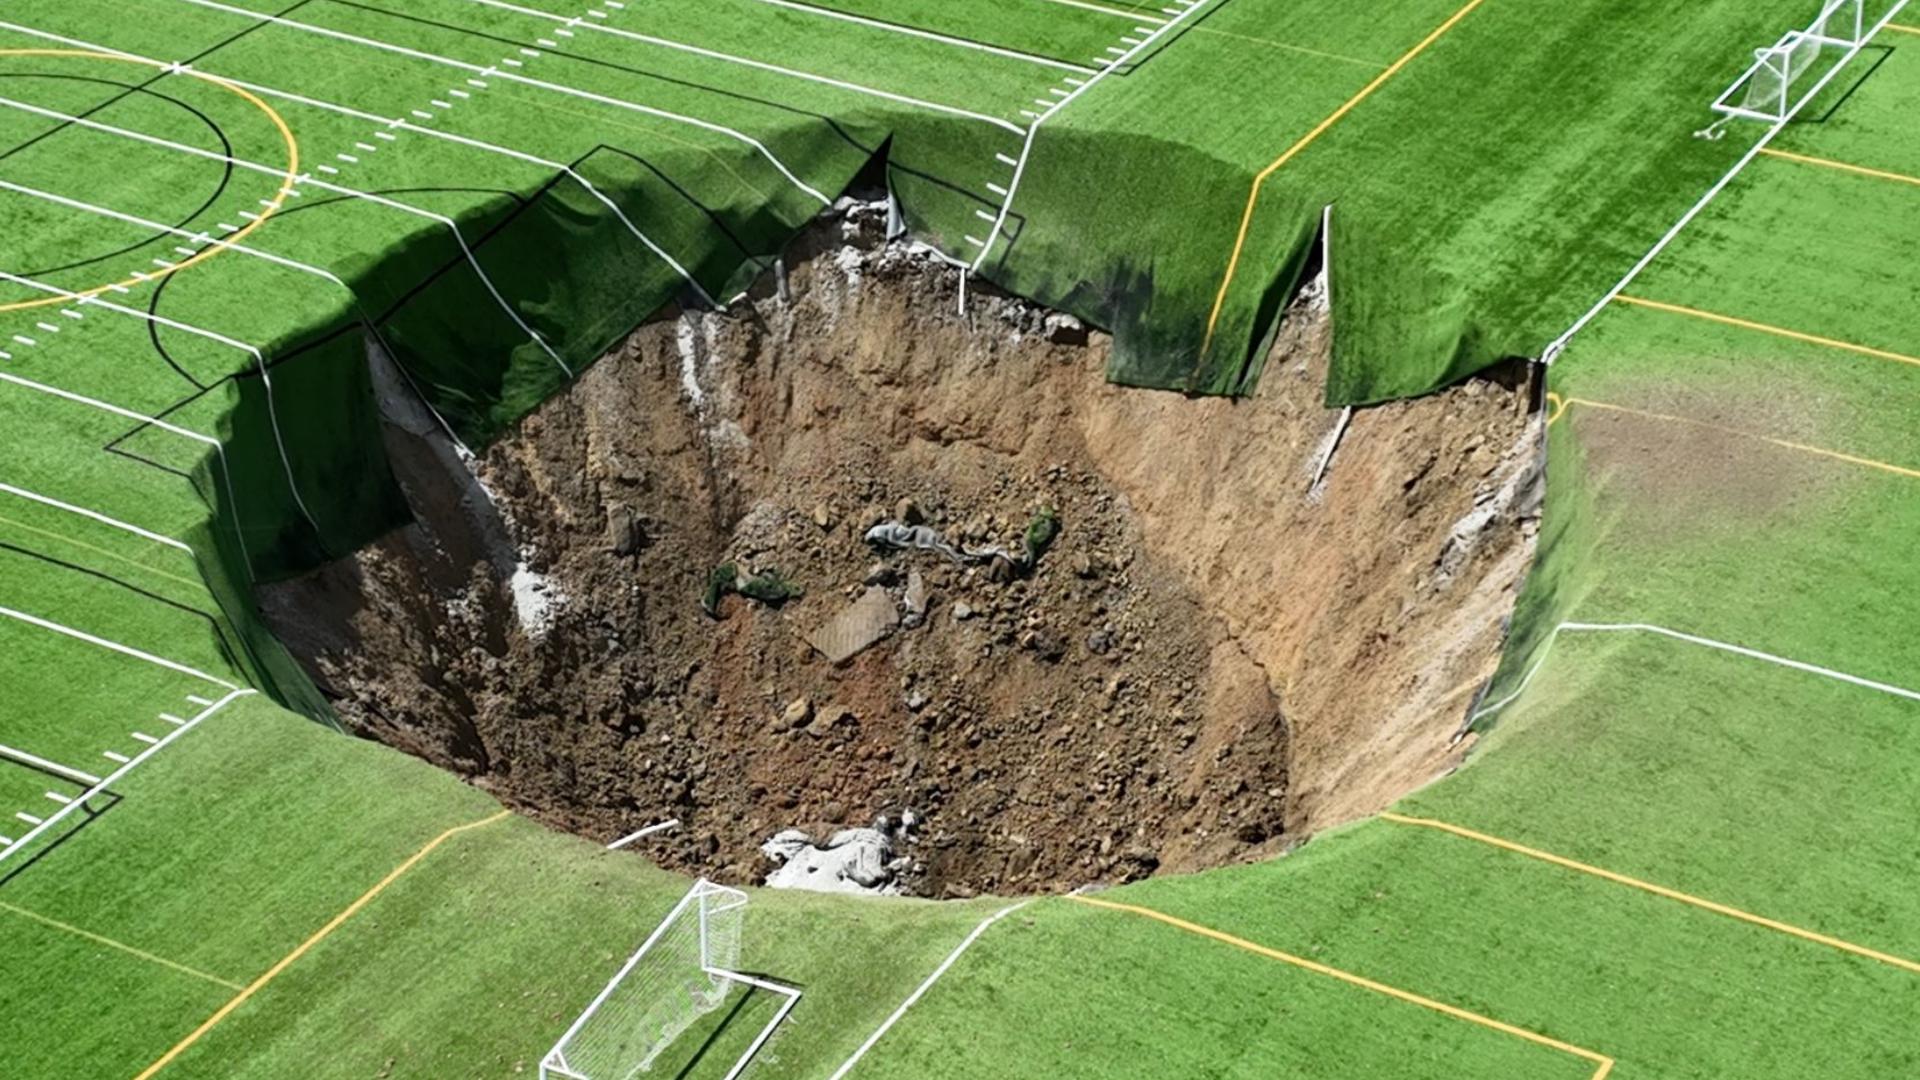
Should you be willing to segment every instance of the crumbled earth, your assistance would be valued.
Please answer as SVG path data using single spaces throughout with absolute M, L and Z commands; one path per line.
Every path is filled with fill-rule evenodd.
M 890 886 L 931 897 L 1047 890 L 1272 855 L 1312 829 L 1372 810 L 1451 765 L 1449 739 L 1496 654 L 1530 542 L 1537 434 L 1526 387 L 1479 379 L 1435 398 L 1357 413 L 1319 487 L 1308 490 L 1336 416 L 1319 404 L 1327 318 L 1306 298 L 1253 400 L 1232 402 L 1116 388 L 1102 380 L 1108 342 L 1068 319 L 977 288 L 961 316 L 954 272 L 921 250 L 880 241 L 883 213 L 857 205 L 809 232 L 789 255 L 784 298 L 766 285 L 727 313 L 684 313 L 646 326 L 474 465 L 515 549 L 489 551 L 469 498 L 453 508 L 417 444 L 390 440 L 421 521 L 351 559 L 272 591 L 267 612 L 353 729 L 437 763 L 559 827 L 604 840 L 671 816 L 683 826 L 635 845 L 651 858 L 734 882 L 759 882 L 772 868 L 757 847 L 789 826 L 821 835 L 910 809 L 921 822 Z M 1053 513 L 1059 535 L 1031 567 L 872 547 L 862 535 L 877 522 L 925 523 L 957 547 L 1018 549 L 1030 522 Z M 717 567 L 732 563 L 728 582 L 790 582 L 801 594 L 773 603 L 722 589 L 713 615 L 701 604 Z M 542 589 L 537 623 L 522 619 L 530 573 Z M 876 638 L 838 664 L 826 651 Z M 819 631 L 864 602 L 834 634 Z

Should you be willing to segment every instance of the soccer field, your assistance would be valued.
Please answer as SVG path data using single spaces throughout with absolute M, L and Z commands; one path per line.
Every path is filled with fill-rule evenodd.
M 996 284 L 1114 331 L 1116 381 L 1210 393 L 1247 392 L 1302 269 L 1326 252 L 1335 328 L 1331 402 L 1363 403 L 1425 392 L 1509 355 L 1538 355 L 1757 144 L 1763 124 L 1691 138 L 1754 49 L 1810 15 L 1804 2 L 1411 2 L 1373 13 L 1326 1 L 844 0 L 523 0 L 24 0 L 0 12 L 0 218 L 15 252 L 0 280 L 0 954 L 10 958 L 0 1040 L 11 1075 L 436 1076 L 527 1073 L 687 882 L 531 823 L 429 767 L 325 729 L 326 706 L 253 615 L 252 586 L 348 553 L 406 520 L 382 447 L 369 355 L 388 357 L 459 441 L 486 444 L 652 316 L 725 304 L 769 268 L 796 232 L 862 177 L 889 186 L 914 237 Z M 1894 1077 L 1920 1069 L 1908 1021 L 1920 1007 L 1913 823 L 1920 814 L 1920 649 L 1911 636 L 1920 285 L 1904 242 L 1920 228 L 1920 32 L 1907 15 L 1781 133 L 1555 358 L 1543 544 L 1467 770 L 1278 861 L 1034 903 L 991 927 L 858 1062 L 854 1076 Z M 803 985 L 806 996 L 750 1075 L 831 1077 L 999 902 L 885 904 L 756 892 L 744 965 Z M 757 997 L 700 1030 L 707 1069 L 765 1022 Z

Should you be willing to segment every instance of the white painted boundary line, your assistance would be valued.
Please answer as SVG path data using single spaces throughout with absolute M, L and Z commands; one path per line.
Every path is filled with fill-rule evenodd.
M 264 356 L 257 347 L 212 331 L 166 317 L 155 315 L 107 301 L 98 296 L 83 296 L 39 281 L 0 271 L 0 280 L 62 297 L 79 307 L 96 307 L 204 338 L 251 355 L 259 372 L 265 391 L 269 418 L 285 475 L 295 502 L 317 534 L 321 531 L 300 492 L 281 431 L 274 399 L 272 382 Z
M 192 554 L 191 546 L 172 538 L 119 520 L 102 513 L 33 492 L 4 482 L 0 482 L 0 492 L 90 519 L 120 530 Z
M 234 7 L 211 0 L 178 0 L 185 3 L 428 62 L 466 71 L 481 78 L 497 78 L 551 92 L 591 101 L 693 126 L 737 140 L 753 148 L 795 186 L 825 206 L 831 206 L 830 199 L 801 180 L 762 143 L 740 131 L 723 125 L 560 84 L 521 75 L 495 67 L 486 67 L 373 39 Z
M 946 45 L 983 52 L 1019 61 L 1080 74 L 1093 75 L 1094 69 L 1047 57 L 972 41 L 914 27 L 903 26 L 791 0 L 755 0 L 757 2 L 814 16 L 829 18 L 901 35 L 935 41 Z
M 270 262 L 294 270 L 318 276 L 351 293 L 351 289 L 338 277 L 325 269 L 215 237 L 207 232 L 195 232 L 144 218 L 0 179 L 0 189 L 40 199 L 69 208 L 180 237 L 210 246 Z
M 106 777 L 101 779 L 72 801 L 62 806 L 33 828 L 0 850 L 0 862 L 26 848 L 43 833 L 55 827 L 67 817 L 113 785 L 153 756 L 237 698 L 254 694 L 255 690 L 234 688 L 225 696 L 127 761 Z
M 235 684 L 185 665 L 91 634 L 0 605 L 0 615 L 23 622 L 106 649 L 231 690 L 239 689 Z
M 229 500 L 237 509 L 238 505 L 224 446 L 216 439 L 131 409 L 0 371 L 0 382 L 16 386 L 135 421 L 211 447 L 220 460 L 222 478 Z M 243 571 L 251 578 L 252 571 L 237 511 L 232 517 L 234 532 L 243 554 Z
M 304 174 L 294 179 L 299 184 L 366 201 L 437 222 L 451 232 L 470 266 L 506 315 L 571 378 L 573 372 L 546 341 L 530 327 L 500 293 L 478 262 L 457 223 L 452 218 L 382 196 L 322 181 Z M 0 97 L 0 107 L 6 107 L 203 158 L 225 162 L 231 165 L 284 180 L 284 170 L 76 116 Z M 0 20 L 0 29 L 22 30 L 34 36 L 51 37 Z
M 828 1080 L 842 1080 L 854 1067 L 904 1015 L 906 1011 L 921 999 L 925 994 L 992 925 L 1028 905 L 1032 901 L 1023 901 L 1004 908 L 989 916 L 976 926 L 936 968 L 831 1076 Z
M 618 850 L 642 838 L 676 827 L 680 824 L 679 819 L 674 818 L 651 825 L 629 834 L 607 845 L 607 850 Z
M 1836 670 L 1717 640 L 1645 623 L 1592 623 L 1564 621 L 1554 628 L 1536 660 L 1514 691 L 1495 703 L 1475 711 L 1468 720 L 1468 725 L 1509 705 L 1524 692 L 1544 665 L 1553 646 L 1562 632 L 1640 632 L 1654 634 L 1816 675 L 1920 703 L 1920 692 L 1860 677 Z
M 83 784 L 98 784 L 101 778 L 77 769 L 49 760 L 28 752 L 0 744 L 0 757 L 54 773 Z
M 1041 113 L 1035 114 L 1027 130 L 1020 154 L 1013 167 L 1012 177 L 998 212 L 991 220 L 991 230 L 985 240 L 978 243 L 980 250 L 967 269 L 977 273 L 1003 235 L 1004 227 L 1020 188 L 1038 133 L 1046 122 L 1099 83 L 1114 70 L 1131 62 L 1134 57 L 1180 26 L 1189 16 L 1205 7 L 1210 0 L 1170 0 L 1181 7 L 1179 13 L 1139 39 L 1123 38 L 1134 43 L 1112 60 L 1098 60 L 1100 69 L 1087 80 L 1072 80 L 1078 84 L 1060 96 Z
M 1897 0 L 1883 17 L 1827 71 L 1787 114 L 1771 124 L 1754 145 L 1683 215 L 1599 301 L 1541 352 L 1541 362 L 1550 366 L 1565 349 L 1572 339 L 1620 296 L 1631 284 L 1680 234 L 1797 116 L 1800 110 L 1817 96 L 1907 5 L 1910 0 Z
M 468 2 L 525 15 L 643 43 L 806 81 L 817 83 L 902 104 L 987 123 L 1006 129 L 1017 135 L 1023 135 L 1026 129 L 998 117 L 812 73 L 644 34 L 528 8 L 501 0 L 468 0 Z
M 720 307 L 683 265 L 661 248 L 634 224 L 614 201 L 569 165 L 496 144 L 422 126 L 402 118 L 382 116 L 344 105 L 242 80 L 196 66 L 192 70 L 258 94 L 356 118 L 397 130 L 402 130 L 562 172 L 612 211 L 630 233 L 685 280 L 710 307 Z M 70 37 L 15 27 L 0 20 L 0 27 L 8 27 L 38 38 L 149 63 L 165 63 L 154 58 Z

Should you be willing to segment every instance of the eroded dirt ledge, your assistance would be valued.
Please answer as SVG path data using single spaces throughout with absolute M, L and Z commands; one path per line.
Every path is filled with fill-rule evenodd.
M 926 822 L 906 854 L 903 884 L 922 895 L 1032 891 L 1267 856 L 1312 830 L 1372 811 L 1449 767 L 1448 739 L 1493 661 L 1531 544 L 1538 430 L 1526 386 L 1478 378 L 1432 398 L 1357 411 L 1318 490 L 1308 486 L 1339 414 L 1321 406 L 1328 326 L 1309 295 L 1297 306 L 1256 397 L 1238 402 L 1123 389 L 1102 380 L 1108 340 L 1016 300 L 977 291 L 960 315 L 955 271 L 922 252 L 880 241 L 884 214 L 861 206 L 818 224 L 791 251 L 785 291 L 766 281 L 727 315 L 690 313 L 647 325 L 472 466 L 486 489 L 461 485 L 461 464 L 418 415 L 397 404 L 388 442 L 421 521 L 348 560 L 269 592 L 267 613 L 354 730 L 448 768 L 557 826 L 605 840 L 667 816 L 686 824 L 639 849 L 654 859 L 733 881 L 759 880 L 758 843 L 787 825 L 827 829 L 910 808 Z M 915 513 L 956 541 L 1012 543 L 1042 509 L 1056 511 L 1063 531 L 1030 576 L 1004 581 L 925 552 L 879 554 L 861 539 L 873 522 Z M 834 667 L 805 638 L 871 587 L 901 601 L 915 571 L 928 594 L 926 618 Z M 806 592 L 778 608 L 730 596 L 716 621 L 699 604 L 711 571 L 728 560 L 747 571 L 777 568 Z

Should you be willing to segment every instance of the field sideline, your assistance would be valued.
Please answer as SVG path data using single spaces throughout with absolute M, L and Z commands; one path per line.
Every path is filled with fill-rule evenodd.
M 1241 393 L 1331 204 L 1337 403 L 1418 394 L 1509 354 L 1535 354 L 1584 311 L 1760 137 L 1750 124 L 1715 142 L 1686 137 L 1749 52 L 1805 18 L 1804 3 L 1564 3 L 1549 18 L 1500 0 L 1422 0 L 1362 19 L 1329 0 L 1135 3 L 732 0 L 420 0 L 402 7 L 342 0 L 33 0 L 0 15 L 0 213 L 17 252 L 0 277 L 0 625 L 0 952 L 16 957 L 0 1041 L 17 1076 L 447 1076 L 526 1071 L 687 883 L 534 824 L 429 767 L 325 729 L 325 704 L 252 615 L 251 586 L 349 552 L 406 519 L 382 452 L 367 355 L 389 356 L 459 440 L 484 445 L 662 308 L 724 304 L 773 263 L 786 241 L 863 174 L 887 179 L 915 235 L 997 283 L 1115 331 L 1117 381 Z M 1907 135 L 1920 90 L 1920 40 L 1906 18 L 1749 164 L 1555 359 L 1542 552 L 1462 773 L 1277 861 L 1031 903 L 990 927 L 850 1071 L 851 1076 L 1890 1076 L 1920 1070 L 1906 1021 L 1920 1006 L 1913 822 L 1920 813 L 1920 653 L 1907 628 L 1919 473 L 1917 279 L 1899 239 L 1920 229 L 1920 153 Z M 1002 901 L 878 904 L 756 893 L 746 963 L 807 993 L 752 1075 L 830 1076 Z M 772 1006 L 753 996 L 676 1052 L 728 1060 Z

